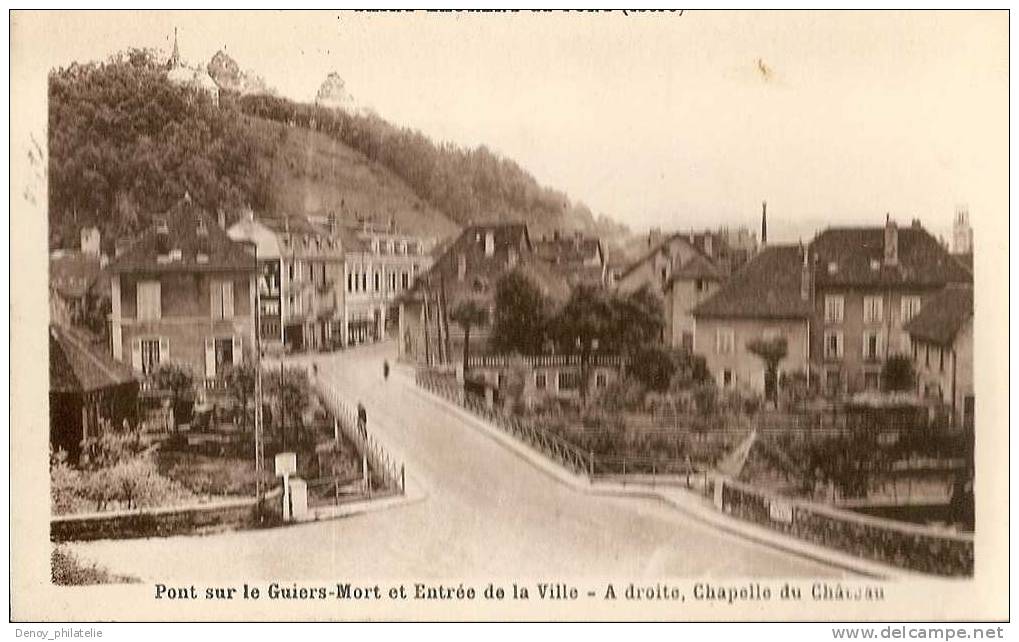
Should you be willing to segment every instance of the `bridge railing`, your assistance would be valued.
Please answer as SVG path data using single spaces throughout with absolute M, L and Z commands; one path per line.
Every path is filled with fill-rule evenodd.
M 378 474 L 388 488 L 397 489 L 400 494 L 406 493 L 406 482 L 405 465 L 395 460 L 372 435 L 368 430 L 362 431 L 358 424 L 356 413 L 333 392 L 317 385 L 318 393 L 332 414 L 339 428 L 367 460 L 372 470 Z

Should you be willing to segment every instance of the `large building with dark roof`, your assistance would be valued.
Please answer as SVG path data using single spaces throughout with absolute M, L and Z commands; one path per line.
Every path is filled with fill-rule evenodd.
M 884 227 L 830 228 L 818 234 L 808 247 L 769 246 L 692 312 L 696 320 L 695 349 L 706 357 L 713 374 L 724 386 L 748 381 L 763 390 L 763 363 L 744 347 L 753 338 L 780 335 L 787 337 L 790 353 L 780 366 L 783 371 L 804 370 L 833 395 L 880 388 L 883 363 L 892 354 L 909 354 L 913 346 L 904 325 L 950 284 L 972 284 L 972 273 L 917 223 L 901 230 L 889 217 Z
M 816 236 L 810 246 L 813 287 L 813 331 L 811 335 L 811 353 L 824 387 L 832 393 L 879 389 L 884 361 L 892 354 L 908 354 L 912 347 L 903 326 L 949 283 L 972 283 L 972 273 L 917 222 L 901 229 L 888 217 L 883 227 L 829 228 Z
M 202 208 L 186 196 L 163 215 L 154 217 L 154 224 L 133 241 L 109 266 L 111 278 L 111 325 L 113 359 L 128 364 L 140 375 L 149 375 L 161 364 L 172 361 L 189 367 L 197 380 L 214 384 L 226 366 L 239 364 L 254 356 L 255 337 L 254 306 L 257 271 L 255 253 L 251 246 L 233 241 Z
M 519 223 L 470 225 L 442 253 L 428 271 L 422 274 L 410 291 L 400 296 L 400 357 L 404 360 L 423 363 L 456 363 L 454 356 L 462 351 L 463 333 L 448 317 L 460 302 L 472 300 L 489 310 L 489 321 L 494 317 L 494 298 L 498 279 L 514 270 L 524 275 L 549 299 L 563 301 L 569 296 L 570 288 L 566 277 L 551 264 L 536 255 L 526 225 Z M 490 333 L 490 323 L 471 331 L 472 348 L 482 351 Z
M 747 348 L 753 340 L 785 337 L 789 353 L 781 363 L 779 374 L 808 370 L 810 361 L 809 342 L 812 308 L 810 299 L 809 270 L 804 246 L 767 246 L 713 294 L 691 310 L 696 323 L 694 350 L 705 358 L 708 369 L 719 385 L 725 387 L 746 387 L 765 392 L 779 382 L 767 379 L 763 361 Z

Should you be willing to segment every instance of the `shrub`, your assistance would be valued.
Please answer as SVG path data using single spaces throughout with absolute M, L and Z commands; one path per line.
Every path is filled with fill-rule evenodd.
M 634 379 L 624 377 L 617 380 L 605 387 L 597 399 L 597 405 L 610 412 L 633 411 L 639 410 L 643 405 L 645 394 L 645 389 L 642 383 Z

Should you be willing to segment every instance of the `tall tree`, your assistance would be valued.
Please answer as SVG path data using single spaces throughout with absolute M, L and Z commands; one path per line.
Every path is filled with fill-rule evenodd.
M 548 304 L 539 289 L 525 276 L 517 271 L 513 271 L 500 278 L 496 286 L 495 305 L 491 343 L 494 349 L 503 352 L 518 352 L 524 354 L 536 354 L 543 348 Z
M 766 379 L 765 388 L 766 396 L 769 401 L 777 404 L 778 372 L 778 364 L 787 356 L 788 350 L 787 339 L 783 337 L 777 337 L 771 340 L 760 338 L 748 342 L 746 347 L 752 353 L 756 355 L 764 362 Z
M 885 391 L 910 391 L 914 389 L 915 383 L 915 373 L 912 362 L 906 355 L 891 355 L 885 362 L 882 372 L 882 376 L 884 383 Z
M 464 333 L 463 362 L 463 376 L 466 383 L 469 367 L 470 335 L 472 328 L 484 324 L 488 317 L 487 309 L 472 299 L 468 299 L 459 303 L 450 314 L 450 319 L 461 327 Z
M 579 354 L 581 371 L 580 393 L 582 401 L 586 406 L 590 356 L 593 351 L 614 344 L 614 335 L 618 327 L 618 318 L 613 309 L 612 299 L 606 295 L 602 289 L 593 286 L 581 285 L 574 289 L 569 299 L 556 316 L 552 325 L 553 338 L 560 350 Z

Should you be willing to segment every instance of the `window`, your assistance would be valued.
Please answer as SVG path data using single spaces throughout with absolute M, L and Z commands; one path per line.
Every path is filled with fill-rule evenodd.
M 501 389 L 503 386 L 504 378 L 504 374 L 500 372 L 500 373 L 497 374 L 496 381 L 496 386 Z
M 374 287 L 374 291 L 379 292 L 381 285 L 381 276 L 379 271 L 375 271 L 374 274 L 373 283 Z
M 495 237 L 494 232 L 486 232 L 485 237 L 485 255 L 489 257 L 493 256 L 495 252 Z
M 826 295 L 824 299 L 825 307 L 825 323 L 839 323 L 843 322 L 844 314 L 844 297 L 841 295 Z
M 716 332 L 716 353 L 721 354 L 728 354 L 733 352 L 735 343 L 734 336 L 734 331 L 730 328 L 719 328 Z
M 144 339 L 140 341 L 141 355 L 141 370 L 143 374 L 152 374 L 158 367 L 161 361 L 160 339 Z
M 929 368 L 930 366 L 930 346 L 928 345 L 926 346 L 925 347 L 925 367 Z
M 598 372 L 596 375 L 596 387 L 600 389 L 607 387 L 607 375 L 603 372 Z
M 882 342 L 880 333 L 873 331 L 865 331 L 863 334 L 863 356 L 865 360 L 878 360 L 881 355 Z
M 702 292 L 705 288 L 705 281 L 701 279 L 697 279 L 695 282 L 695 287 L 697 292 Z
M 405 290 L 409 288 L 409 275 L 405 270 L 401 276 L 401 289 Z
M 136 300 L 137 306 L 137 317 L 139 321 L 152 320 L 157 320 L 161 318 L 161 290 L 159 281 L 142 281 L 137 284 Z
M 211 308 L 211 316 L 213 320 L 230 319 L 234 317 L 234 302 L 233 281 L 222 281 L 212 280 L 210 284 Z
M 367 272 L 362 272 L 360 276 L 361 276 L 361 286 L 360 291 L 365 292 L 368 290 L 367 283 Z
M 347 291 L 349 292 L 353 292 L 353 273 L 348 273 L 347 277 Z
M 723 370 L 723 385 L 726 387 L 732 385 L 733 379 L 733 375 L 732 370 L 728 369 Z
M 829 393 L 838 393 L 841 389 L 841 372 L 838 370 L 830 370 L 826 372 L 825 379 L 826 387 Z
M 921 306 L 921 300 L 919 296 L 903 296 L 901 299 L 901 322 L 905 323 L 912 319 L 919 311 Z
M 843 355 L 843 335 L 841 331 L 835 331 L 829 330 L 824 333 L 823 342 L 824 340 L 823 353 L 825 359 L 840 359 Z
M 866 371 L 864 374 L 864 387 L 869 390 L 876 390 L 880 388 L 880 373 L 877 371 Z
M 295 266 L 293 262 L 292 262 L 288 264 L 288 277 L 291 282 L 294 281 L 295 277 Z
M 562 371 L 558 375 L 558 389 L 567 391 L 579 389 L 580 379 L 578 372 Z
M 939 348 L 939 370 L 942 374 L 944 372 L 945 362 L 945 352 L 944 348 Z
M 918 355 L 918 344 L 915 340 L 911 340 L 912 346 L 912 356 L 914 361 L 917 359 Z
M 883 299 L 879 296 L 866 296 L 864 299 L 864 323 L 880 323 L 883 319 Z
M 543 373 L 535 373 L 535 388 L 540 390 L 544 390 L 547 384 L 546 375 Z
M 205 356 L 206 378 L 211 379 L 223 373 L 225 367 L 241 364 L 242 345 L 240 336 L 230 336 L 226 337 L 205 338 Z

